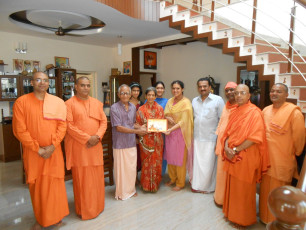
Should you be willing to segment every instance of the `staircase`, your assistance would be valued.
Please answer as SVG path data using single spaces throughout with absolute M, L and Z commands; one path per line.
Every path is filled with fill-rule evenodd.
M 289 98 L 296 102 L 301 108 L 303 113 L 306 113 L 306 62 L 305 64 L 306 57 L 302 58 L 296 54 L 293 57 L 293 62 L 297 69 L 293 65 L 291 73 L 287 73 L 288 65 L 288 61 L 283 55 L 288 56 L 290 50 L 283 48 L 278 44 L 273 43 L 275 48 L 263 40 L 256 39 L 254 44 L 251 44 L 251 39 L 250 35 L 229 26 L 219 21 L 211 21 L 210 17 L 178 4 L 173 4 L 163 0 L 160 4 L 160 21 L 169 21 L 169 27 L 180 30 L 182 33 L 187 34 L 200 41 L 204 41 L 210 46 L 214 46 L 221 47 L 224 54 L 233 54 L 235 63 L 246 63 L 247 71 L 258 71 L 259 80 L 264 79 L 274 79 L 275 83 L 281 82 L 287 85 L 289 89 Z

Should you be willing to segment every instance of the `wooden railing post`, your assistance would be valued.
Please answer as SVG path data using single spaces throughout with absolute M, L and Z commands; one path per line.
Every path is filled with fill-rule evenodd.
M 252 27 L 251 42 L 251 44 L 254 44 L 255 42 L 255 35 L 256 25 L 257 9 L 257 0 L 253 0 L 253 14 Z
M 212 0 L 211 7 L 211 21 L 214 21 L 215 5 L 215 0 Z
M 294 42 L 294 37 L 295 23 L 296 7 L 295 5 L 293 8 L 292 6 L 291 13 L 290 29 L 289 42 L 289 54 L 288 67 L 287 72 L 290 73 L 292 72 L 292 66 L 291 62 L 293 61 L 293 49 L 292 49 Z
M 306 156 L 304 159 L 303 165 L 301 170 L 299 179 L 296 187 L 298 188 L 305 193 L 306 193 Z

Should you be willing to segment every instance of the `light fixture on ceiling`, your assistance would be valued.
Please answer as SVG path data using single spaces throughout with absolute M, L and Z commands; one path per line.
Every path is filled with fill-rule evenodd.
M 14 49 L 16 53 L 25 54 L 27 53 L 27 43 L 25 42 L 17 42 L 15 45 Z
M 118 43 L 118 48 L 117 46 L 118 50 L 118 55 L 121 56 L 122 54 L 122 44 L 120 43 Z
M 122 40 L 122 35 L 119 35 L 117 36 L 119 41 L 117 45 L 117 47 L 118 55 L 121 56 L 122 54 L 122 44 L 120 42 L 121 38 Z

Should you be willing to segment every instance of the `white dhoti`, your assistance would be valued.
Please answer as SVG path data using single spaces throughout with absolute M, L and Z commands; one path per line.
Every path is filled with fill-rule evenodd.
M 137 160 L 137 151 L 136 147 L 132 147 L 134 148 L 120 149 L 113 149 L 114 165 L 114 173 L 116 189 L 115 196 L 116 199 L 125 200 L 133 196 L 136 192 L 135 182 L 136 182 Z
M 193 170 L 192 189 L 203 192 L 212 192 L 215 190 L 216 178 L 217 158 L 215 154 L 215 149 L 216 141 L 209 142 L 205 141 L 198 141 L 194 140 L 194 151 Z

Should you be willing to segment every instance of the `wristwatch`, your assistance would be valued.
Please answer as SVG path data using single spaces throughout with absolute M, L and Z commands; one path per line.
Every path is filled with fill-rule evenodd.
M 237 148 L 238 147 L 234 147 L 233 149 L 235 153 L 238 153 Z

